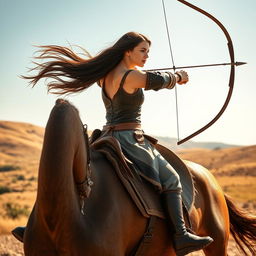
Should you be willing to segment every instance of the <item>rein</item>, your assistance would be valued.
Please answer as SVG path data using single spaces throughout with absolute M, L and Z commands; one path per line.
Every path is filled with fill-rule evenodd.
M 80 200 L 80 210 L 82 215 L 85 215 L 84 208 L 84 204 L 85 199 L 89 197 L 91 192 L 91 188 L 93 185 L 94 184 L 92 180 L 91 179 L 91 171 L 90 164 L 91 158 L 89 144 L 89 137 L 88 135 L 87 124 L 83 125 L 83 132 L 84 136 L 85 144 L 87 155 L 87 166 L 86 171 L 87 169 L 86 177 L 84 181 L 80 183 L 76 183 L 76 185 L 78 192 Z

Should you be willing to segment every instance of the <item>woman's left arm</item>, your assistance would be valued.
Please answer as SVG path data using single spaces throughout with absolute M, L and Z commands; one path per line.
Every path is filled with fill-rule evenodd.
M 155 90 L 157 91 L 164 88 L 171 89 L 176 85 L 176 83 L 180 84 L 184 84 L 188 82 L 188 76 L 187 72 L 183 71 L 178 71 L 174 74 L 170 72 L 149 71 L 145 71 L 133 70 L 133 72 L 131 72 L 127 78 L 127 82 L 126 86 L 133 89 L 140 88 L 145 88 L 145 90 Z
M 147 77 L 146 81 L 145 90 L 156 90 L 165 89 L 163 88 L 172 89 L 176 84 L 176 83 L 180 84 L 184 84 L 188 82 L 189 79 L 188 76 L 187 72 L 186 72 L 182 70 L 174 73 L 174 74 L 170 72 L 160 72 L 156 71 L 152 72 L 146 72 Z

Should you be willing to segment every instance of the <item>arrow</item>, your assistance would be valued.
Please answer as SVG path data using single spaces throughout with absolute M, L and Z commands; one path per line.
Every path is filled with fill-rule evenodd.
M 174 67 L 176 66 L 172 67 L 156 69 L 152 69 L 144 70 L 145 71 L 154 71 L 169 70 L 184 69 L 193 68 L 204 67 L 219 66 L 223 66 L 227 65 L 232 66 L 240 66 L 248 63 L 245 62 L 236 62 L 232 63 L 224 63 L 210 64 L 198 65 L 186 66 Z

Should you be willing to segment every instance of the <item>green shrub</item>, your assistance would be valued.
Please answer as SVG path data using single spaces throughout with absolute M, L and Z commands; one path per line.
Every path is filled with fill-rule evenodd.
M 31 176 L 28 180 L 31 181 L 37 181 L 37 178 L 35 176 Z
M 17 175 L 16 179 L 19 180 L 25 180 L 25 176 L 23 175 Z
M 15 204 L 8 202 L 9 203 L 4 204 L 4 208 L 6 213 L 6 216 L 12 219 L 16 219 L 20 217 L 21 216 L 28 216 L 29 214 L 29 207 L 25 205 L 26 206 L 20 206 L 19 204 Z
M 1 186 L 0 184 L 0 194 L 2 194 L 12 192 L 12 188 L 11 190 L 10 188 L 6 186 Z
M 6 172 L 15 170 L 19 170 L 21 168 L 19 166 L 7 165 L 2 165 L 4 166 L 0 166 L 0 172 Z
M 14 177 L 12 179 L 12 183 L 16 183 L 18 181 L 25 181 L 26 179 L 24 175 L 14 175 Z

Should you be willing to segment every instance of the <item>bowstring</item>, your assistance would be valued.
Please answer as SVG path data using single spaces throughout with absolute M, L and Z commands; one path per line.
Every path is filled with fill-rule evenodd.
M 162 4 L 164 16 L 165 21 L 166 31 L 168 39 L 170 53 L 173 67 L 173 72 L 175 73 L 176 68 L 175 67 L 174 57 L 172 49 L 171 41 L 170 37 L 169 28 L 167 20 L 166 10 L 164 0 L 162 0 Z M 180 140 L 179 131 L 179 118 L 178 101 L 178 93 L 177 86 L 175 86 L 175 99 L 176 105 L 176 121 L 177 127 L 176 125 L 177 131 L 178 142 Z

